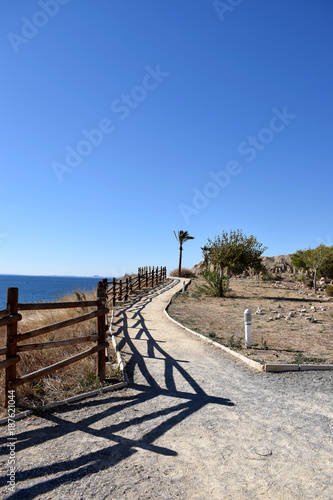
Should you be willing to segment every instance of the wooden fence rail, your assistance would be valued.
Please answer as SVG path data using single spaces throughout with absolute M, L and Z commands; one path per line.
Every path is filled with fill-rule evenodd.
M 0 370 L 5 368 L 5 408 L 8 408 L 9 392 L 21 385 L 65 367 L 88 356 L 97 353 L 97 375 L 101 381 L 105 381 L 106 349 L 109 345 L 106 339 L 106 332 L 108 328 L 108 315 L 109 309 L 107 304 L 112 303 L 112 308 L 118 303 L 128 299 L 136 290 L 141 290 L 145 287 L 152 287 L 166 280 L 166 267 L 148 268 L 138 268 L 138 275 L 126 278 L 109 282 L 105 279 L 97 284 L 97 300 L 87 300 L 71 302 L 31 303 L 18 303 L 18 288 L 7 288 L 7 308 L 0 311 L 0 327 L 6 326 L 6 346 L 0 347 L 0 356 L 7 356 L 4 360 L 0 361 Z M 22 359 L 18 353 L 78 344 L 85 342 L 97 342 L 96 346 L 59 362 L 17 378 L 16 364 Z M 23 319 L 19 311 L 49 310 L 70 308 L 74 308 L 96 307 L 95 311 L 77 316 L 73 318 L 36 329 L 20 334 L 18 332 L 18 322 Z M 19 345 L 20 342 L 88 320 L 96 317 L 96 334 L 88 335 L 72 339 L 68 339 Z

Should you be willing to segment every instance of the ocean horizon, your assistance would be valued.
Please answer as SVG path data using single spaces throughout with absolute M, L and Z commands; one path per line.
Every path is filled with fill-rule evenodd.
M 16 286 L 19 290 L 18 294 L 19 298 L 19 303 L 34 302 L 49 302 L 58 300 L 65 295 L 75 291 L 88 292 L 96 289 L 98 282 L 104 278 L 96 275 L 92 277 L 72 276 L 46 275 L 30 275 L 0 274 L 0 309 L 5 309 L 7 300 L 7 288 Z M 112 277 L 107 277 L 108 280 L 112 280 Z

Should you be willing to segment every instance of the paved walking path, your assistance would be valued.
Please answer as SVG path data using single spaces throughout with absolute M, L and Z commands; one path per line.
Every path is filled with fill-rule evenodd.
M 169 281 L 118 311 L 114 323 L 119 345 L 128 365 L 131 388 L 102 396 L 17 423 L 17 454 L 22 471 L 18 476 L 20 490 L 11 498 L 96 499 L 195 499 L 248 500 L 262 498 L 276 500 L 303 499 L 333 499 L 332 393 L 333 385 L 333 372 L 314 372 L 274 374 L 256 373 L 221 350 L 192 335 L 169 320 L 163 311 L 170 298 L 182 285 L 177 279 Z

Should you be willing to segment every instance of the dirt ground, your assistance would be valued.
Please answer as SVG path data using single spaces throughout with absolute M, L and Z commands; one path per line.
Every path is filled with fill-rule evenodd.
M 230 282 L 231 290 L 225 298 L 210 297 L 197 290 L 205 281 L 201 278 L 193 280 L 185 293 L 176 295 L 168 311 L 171 316 L 184 325 L 253 359 L 262 363 L 288 363 L 333 364 L 333 299 L 325 296 L 322 292 L 315 295 L 311 290 L 298 288 L 297 284 L 292 282 L 275 284 L 236 279 Z M 252 349 L 245 349 L 244 328 L 244 311 L 248 307 L 252 313 Z M 255 314 L 259 307 L 262 314 Z M 285 319 L 292 310 L 292 317 Z M 314 318 L 312 323 L 308 318 Z

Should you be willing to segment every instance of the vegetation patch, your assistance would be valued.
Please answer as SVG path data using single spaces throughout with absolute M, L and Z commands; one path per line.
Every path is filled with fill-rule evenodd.
M 223 297 L 218 297 L 205 293 L 206 280 L 199 278 L 192 281 L 186 292 L 175 296 L 168 310 L 169 314 L 180 323 L 252 359 L 264 363 L 273 363 L 333 364 L 333 299 L 305 292 L 293 282 L 263 282 L 238 278 L 230 280 L 230 291 Z M 252 349 L 245 348 L 244 322 L 244 312 L 248 307 L 252 312 Z

